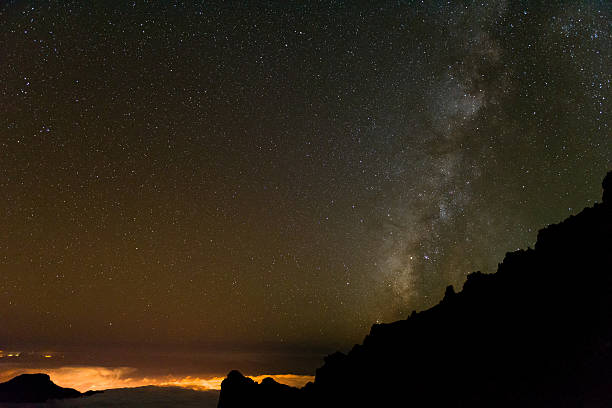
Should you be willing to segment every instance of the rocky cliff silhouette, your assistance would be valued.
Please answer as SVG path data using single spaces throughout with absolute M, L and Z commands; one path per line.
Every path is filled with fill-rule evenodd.
M 38 403 L 53 399 L 77 398 L 83 396 L 88 396 L 98 392 L 96 391 L 90 391 L 83 393 L 71 388 L 63 388 L 58 386 L 52 382 L 47 374 L 22 374 L 6 382 L 0 384 L 0 402 L 25 403 Z
M 579 214 L 539 231 L 535 248 L 508 253 L 495 274 L 472 273 L 459 293 L 449 286 L 442 301 L 430 309 L 393 323 L 373 325 L 362 345 L 355 345 L 348 355 L 338 352 L 326 357 L 323 366 L 316 371 L 315 381 L 300 390 L 266 382 L 257 384 L 233 370 L 223 382 L 218 407 L 374 407 L 378 406 L 437 407 L 612 407 L 612 171 L 604 179 L 603 203 L 585 209 Z

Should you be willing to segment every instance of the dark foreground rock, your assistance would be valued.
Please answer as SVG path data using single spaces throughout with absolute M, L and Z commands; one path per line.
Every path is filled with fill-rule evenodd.
M 265 378 L 259 385 L 251 379 L 244 376 L 239 372 L 235 370 L 229 373 L 227 377 L 222 383 L 222 391 L 220 395 L 218 406 L 219 408 L 236 407 L 249 407 L 260 402 L 266 402 L 266 406 L 291 407 L 304 393 L 303 389 L 299 389 L 278 383 L 272 378 Z
M 30 403 L 44 402 L 51 399 L 56 399 L 75 398 L 83 396 L 88 396 L 97 393 L 97 391 L 89 391 L 83 394 L 74 389 L 60 387 L 53 383 L 47 374 L 22 374 L 4 383 L 0 383 L 0 402 L 7 402 Z
M 362 345 L 357 345 L 347 354 L 335 353 L 325 358 L 325 363 L 316 372 L 315 382 L 300 390 L 268 384 L 256 384 L 234 371 L 223 381 L 218 408 L 251 407 L 330 407 L 335 406 L 358 407 L 393 406 L 422 407 L 612 407 L 612 172 L 605 177 L 603 201 L 558 224 L 549 226 L 539 232 L 535 248 L 508 253 L 495 274 L 488 275 L 477 272 L 469 275 L 461 292 L 448 288 L 443 300 L 435 307 L 394 323 L 374 325 Z

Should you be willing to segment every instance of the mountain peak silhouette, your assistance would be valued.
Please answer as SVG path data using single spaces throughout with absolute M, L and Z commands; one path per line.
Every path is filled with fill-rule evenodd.
M 602 182 L 603 194 L 602 200 L 604 204 L 608 204 L 608 205 L 612 203 L 612 171 L 610 171 L 606 176 Z
M 27 403 L 35 403 L 44 402 L 51 399 L 75 398 L 83 396 L 88 396 L 97 392 L 91 391 L 83 394 L 76 390 L 69 388 L 62 388 L 53 383 L 48 374 L 38 373 L 36 374 L 24 374 L 17 376 L 6 382 L 0 384 L 0 402 Z
M 438 305 L 397 322 L 373 325 L 362 345 L 357 345 L 347 354 L 338 352 L 326 357 L 323 365 L 316 372 L 315 381 L 302 389 L 273 387 L 246 381 L 239 372 L 231 372 L 222 384 L 218 408 L 251 407 L 319 407 L 429 406 L 452 407 L 612 407 L 612 171 L 603 180 L 603 201 L 557 224 L 550 225 L 539 231 L 535 248 L 507 253 L 495 274 L 471 273 L 458 293 L 449 285 L 442 301 Z

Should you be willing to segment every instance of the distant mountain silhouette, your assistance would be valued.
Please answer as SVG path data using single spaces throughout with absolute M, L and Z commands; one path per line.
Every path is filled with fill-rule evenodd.
M 222 382 L 218 408 L 251 407 L 365 407 L 392 406 L 423 407 L 612 407 L 612 171 L 604 179 L 603 203 L 594 205 L 556 225 L 550 225 L 539 232 L 535 248 L 508 253 L 495 274 L 471 273 L 458 294 L 449 286 L 441 303 L 395 323 L 373 325 L 362 345 L 355 345 L 348 354 L 337 352 L 324 358 L 324 365 L 316 371 L 315 381 L 300 389 L 285 387 L 265 381 L 258 385 L 235 370 Z
M 47 374 L 22 374 L 4 383 L 0 383 L 0 402 L 35 403 L 40 402 L 44 402 L 51 399 L 56 399 L 75 398 L 83 396 L 88 396 L 97 393 L 97 391 L 89 391 L 85 393 L 69 388 L 63 388 L 58 386 L 52 382 Z

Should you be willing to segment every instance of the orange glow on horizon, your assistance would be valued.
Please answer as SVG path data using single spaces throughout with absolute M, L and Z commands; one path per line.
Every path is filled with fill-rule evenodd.
M 188 376 L 181 379 L 163 382 L 155 384 L 161 386 L 175 386 L 197 390 L 219 390 L 221 387 L 221 383 L 226 377 L 214 377 L 206 379 Z M 303 387 L 308 381 L 314 381 L 314 377 L 310 376 L 289 374 L 281 374 L 277 375 L 246 376 L 259 383 L 264 379 L 268 377 L 272 378 L 277 382 L 295 387 Z
M 129 388 L 145 386 L 178 387 L 201 391 L 212 390 L 219 390 L 224 377 L 189 376 L 181 377 L 166 376 L 154 377 L 143 377 L 137 375 L 137 369 L 129 367 L 102 367 L 89 366 L 85 367 L 64 367 L 49 369 L 16 369 L 0 371 L 0 382 L 6 381 L 18 375 L 26 373 L 47 373 L 55 384 L 64 387 L 73 388 L 81 392 L 89 390 L 102 390 L 116 388 Z M 260 383 L 264 378 L 269 377 L 280 383 L 296 387 L 303 387 L 307 382 L 315 380 L 313 376 L 285 374 L 271 375 L 248 376 L 255 381 Z

